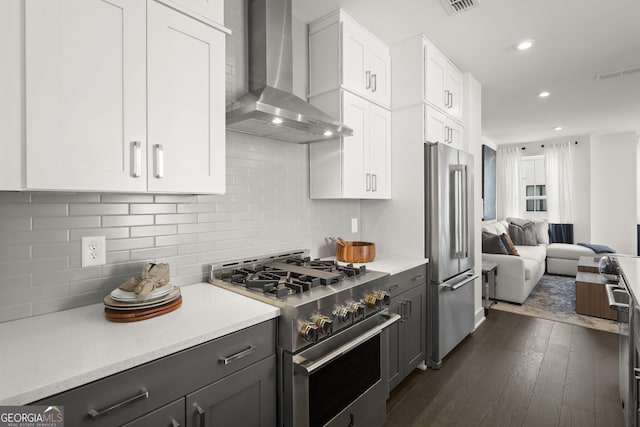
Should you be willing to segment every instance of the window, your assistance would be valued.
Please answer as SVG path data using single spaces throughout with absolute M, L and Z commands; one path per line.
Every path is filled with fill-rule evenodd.
M 544 160 L 544 156 L 524 157 L 521 161 L 522 179 L 524 202 L 525 216 L 545 216 L 547 209 L 547 201 L 545 175 Z

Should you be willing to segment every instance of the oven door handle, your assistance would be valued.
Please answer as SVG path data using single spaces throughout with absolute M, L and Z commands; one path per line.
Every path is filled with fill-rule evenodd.
M 352 340 L 346 343 L 316 360 L 305 360 L 301 362 L 294 362 L 294 367 L 297 372 L 307 376 L 309 376 L 316 371 L 340 356 L 350 351 L 383 331 L 383 330 L 399 320 L 400 320 L 401 316 L 397 314 L 385 314 L 383 315 L 386 319 L 383 323 L 379 324 L 368 330 Z
M 609 307 L 620 312 L 629 312 L 629 304 L 616 301 L 615 293 L 627 293 L 625 289 L 621 287 L 616 285 L 606 284 L 605 286 L 608 303 Z

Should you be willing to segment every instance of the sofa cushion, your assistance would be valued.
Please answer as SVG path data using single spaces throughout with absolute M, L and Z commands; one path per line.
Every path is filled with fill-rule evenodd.
M 549 244 L 549 226 L 547 220 L 536 220 L 534 221 L 527 219 L 511 217 L 507 217 L 507 222 L 522 226 L 528 223 L 533 222 L 535 227 L 535 231 L 537 243 L 547 245 Z
M 539 246 L 516 246 L 521 258 L 533 260 L 539 263 L 544 264 L 547 254 L 546 248 L 543 246 L 537 245 Z
M 502 240 L 499 235 L 483 232 L 482 235 L 482 253 L 502 254 L 509 255 L 509 251 L 505 246 Z
M 501 233 L 500 237 L 503 243 L 509 252 L 510 255 L 519 256 L 519 253 L 513 242 L 507 233 Z
M 547 257 L 552 258 L 578 260 L 580 256 L 594 256 L 595 252 L 592 250 L 583 246 L 579 245 L 563 243 L 551 243 L 547 248 Z
M 523 225 L 519 225 L 514 223 L 509 223 L 509 235 L 514 243 L 514 244 L 519 245 L 528 245 L 535 246 L 538 244 L 536 236 L 535 224 L 530 222 Z

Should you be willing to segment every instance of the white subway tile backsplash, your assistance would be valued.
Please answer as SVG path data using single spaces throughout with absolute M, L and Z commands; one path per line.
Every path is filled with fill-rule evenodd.
M 150 225 L 154 225 L 154 219 L 153 215 L 126 215 L 122 216 L 108 216 L 102 217 L 102 227 L 122 227 L 131 226 Z
M 130 214 L 172 214 L 176 213 L 176 204 L 132 204 L 130 210 Z
M 313 257 L 331 255 L 334 249 L 324 238 L 330 235 L 350 235 L 351 217 L 360 217 L 360 202 L 356 200 L 309 200 L 308 195 L 308 146 L 276 142 L 227 131 L 227 195 L 186 195 L 55 193 L 18 193 L 0 192 L 0 322 L 101 302 L 107 293 L 131 276 L 140 275 L 145 262 L 168 262 L 171 266 L 171 280 L 176 286 L 200 282 L 208 276 L 207 264 L 236 258 L 268 254 L 295 249 L 310 249 Z M 107 265 L 82 269 L 80 258 L 80 238 L 93 235 L 106 236 Z

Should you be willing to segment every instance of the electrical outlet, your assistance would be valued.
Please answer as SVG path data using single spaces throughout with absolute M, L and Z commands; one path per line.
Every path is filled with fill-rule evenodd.
M 81 263 L 82 267 L 102 265 L 106 264 L 106 241 L 105 236 L 86 236 L 81 238 Z
M 357 233 L 358 231 L 358 221 L 357 217 L 351 219 L 351 232 L 353 233 Z

